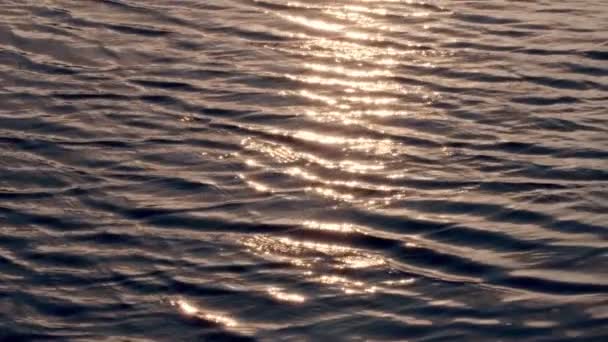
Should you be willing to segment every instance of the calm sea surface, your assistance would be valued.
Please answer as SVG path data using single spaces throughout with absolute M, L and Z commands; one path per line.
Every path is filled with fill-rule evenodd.
M 459 1 L 455 0 L 0 0 L 0 341 L 231 341 L 235 340 L 296 341 L 608 341 L 608 0 Z

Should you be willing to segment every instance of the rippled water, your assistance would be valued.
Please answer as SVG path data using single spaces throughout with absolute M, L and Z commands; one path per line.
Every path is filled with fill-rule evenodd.
M 262 340 L 563 341 L 598 341 L 608 338 L 608 2 L 604 0 L 526 1 L 314 0 L 2 0 L 0 10 L 0 338 L 7 340 L 147 340 L 162 341 L 258 339 Z

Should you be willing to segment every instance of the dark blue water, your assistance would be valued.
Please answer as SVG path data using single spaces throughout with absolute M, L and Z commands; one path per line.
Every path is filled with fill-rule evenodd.
M 222 340 L 303 341 L 608 341 L 608 0 L 457 1 L 385 0 L 1 0 L 0 5 L 0 341 L 218 341 Z

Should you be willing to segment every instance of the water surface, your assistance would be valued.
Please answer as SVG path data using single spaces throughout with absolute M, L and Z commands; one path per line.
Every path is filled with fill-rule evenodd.
M 3 0 L 0 5 L 0 338 L 8 340 L 209 341 L 228 340 L 591 341 L 608 340 L 608 2 L 602 0 L 566 1 L 270 0 Z

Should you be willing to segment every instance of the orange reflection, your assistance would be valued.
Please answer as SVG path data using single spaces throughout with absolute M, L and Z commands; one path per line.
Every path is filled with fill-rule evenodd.
M 283 290 L 275 287 L 268 289 L 268 293 L 273 297 L 281 301 L 296 303 L 303 303 L 306 299 L 304 296 L 296 294 L 283 292 Z
M 387 2 L 405 2 L 401 0 L 376 1 L 364 0 L 344 5 L 328 2 L 289 1 L 286 5 L 298 9 L 297 15 L 288 15 L 278 10 L 268 12 L 287 22 L 293 30 L 289 35 L 298 38 L 284 43 L 267 45 L 269 49 L 288 55 L 294 67 L 281 69 L 275 73 L 289 84 L 279 95 L 296 99 L 289 102 L 288 112 L 302 121 L 292 121 L 305 126 L 287 125 L 281 128 L 253 127 L 263 132 L 241 142 L 247 154 L 247 165 L 256 171 L 242 176 L 247 184 L 258 191 L 285 192 L 270 182 L 262 184 L 250 178 L 258 172 L 282 173 L 289 185 L 296 184 L 288 191 L 306 191 L 314 197 L 321 197 L 325 203 L 337 203 L 341 205 L 376 206 L 388 205 L 390 201 L 404 197 L 404 190 L 393 182 L 381 182 L 376 178 L 410 176 L 413 170 L 390 171 L 394 159 L 408 153 L 415 147 L 404 145 L 395 136 L 423 134 L 400 126 L 399 117 L 419 115 L 437 96 L 415 82 L 402 81 L 410 67 L 422 68 L 435 66 L 421 57 L 440 53 L 430 49 L 422 49 L 418 41 L 404 41 L 387 25 L 384 16 L 423 17 L 431 14 L 414 8 L 407 13 L 397 13 Z M 306 220 L 297 226 L 315 238 L 301 239 L 297 236 L 274 236 L 260 235 L 243 239 L 242 243 L 259 257 L 288 262 L 301 270 L 301 274 L 308 280 L 348 294 L 369 294 L 380 290 L 397 291 L 413 283 L 414 279 L 399 279 L 384 283 L 357 280 L 353 275 L 358 270 L 378 268 L 390 269 L 389 261 L 380 255 L 348 245 L 349 238 L 365 232 L 347 223 Z M 307 300 L 303 296 L 272 287 L 267 290 L 269 295 L 280 301 L 299 303 Z M 346 277 L 332 273 L 348 273 Z
M 228 327 L 233 327 L 238 325 L 237 321 L 233 319 L 226 315 L 215 313 L 205 312 L 190 302 L 183 299 L 170 300 L 170 305 L 176 307 L 183 315 L 207 321 L 209 321 L 224 325 Z
M 354 281 L 348 278 L 334 275 L 330 276 L 324 275 L 316 279 L 320 282 L 327 285 L 337 286 L 346 294 L 374 293 L 378 290 L 376 286 L 370 286 L 365 283 L 361 281 Z
M 304 226 L 310 229 L 335 232 L 346 233 L 352 233 L 357 231 L 352 224 L 338 223 L 328 223 L 316 221 L 305 221 Z
M 387 77 L 395 76 L 390 70 L 378 69 L 374 69 L 364 70 L 348 68 L 343 66 L 337 65 L 328 65 L 313 63 L 304 63 L 303 66 L 308 69 L 319 72 L 328 72 L 349 77 L 360 78 Z
M 312 29 L 324 31 L 334 32 L 338 32 L 344 30 L 345 26 L 339 24 L 331 23 L 322 20 L 314 19 L 309 18 L 301 16 L 285 15 L 279 15 L 283 18 L 288 20 L 288 21 L 302 25 Z

